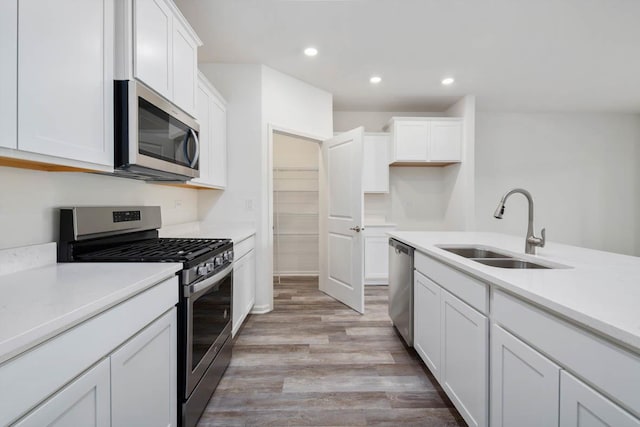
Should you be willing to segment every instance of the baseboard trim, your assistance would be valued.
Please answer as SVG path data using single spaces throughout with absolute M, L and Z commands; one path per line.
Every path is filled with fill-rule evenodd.
M 269 304 L 265 304 L 263 305 L 254 305 L 251 311 L 249 312 L 252 314 L 264 314 L 272 311 L 273 309 Z

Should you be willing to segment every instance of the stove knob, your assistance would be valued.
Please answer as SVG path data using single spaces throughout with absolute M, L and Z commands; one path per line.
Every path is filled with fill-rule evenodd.
M 222 265 L 224 262 L 224 260 L 222 256 L 217 256 L 215 259 L 215 265 L 218 266 Z
M 202 265 L 197 268 L 197 273 L 199 276 L 203 276 L 207 274 L 208 274 L 209 271 L 206 265 Z
M 206 263 L 207 271 L 209 272 L 213 272 L 215 268 L 214 262 L 208 262 Z

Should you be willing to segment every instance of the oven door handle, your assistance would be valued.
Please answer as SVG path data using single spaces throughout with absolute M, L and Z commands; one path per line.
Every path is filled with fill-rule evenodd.
M 225 269 L 206 279 L 201 282 L 196 283 L 185 288 L 185 297 L 188 297 L 192 295 L 209 289 L 213 287 L 233 270 L 233 263 L 229 264 Z

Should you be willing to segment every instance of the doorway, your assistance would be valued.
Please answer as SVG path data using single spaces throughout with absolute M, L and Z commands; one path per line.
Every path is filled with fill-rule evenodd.
M 272 166 L 273 182 L 272 193 L 273 207 L 272 211 L 273 221 L 273 274 L 275 283 L 280 283 L 284 280 L 294 280 L 298 282 L 306 280 L 317 280 L 319 272 L 319 171 L 320 151 L 319 142 L 288 133 L 274 132 L 272 148 Z

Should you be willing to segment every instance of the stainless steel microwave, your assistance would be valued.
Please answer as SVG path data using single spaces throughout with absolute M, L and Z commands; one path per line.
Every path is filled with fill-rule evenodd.
M 138 179 L 158 181 L 186 181 L 199 176 L 199 126 L 195 119 L 141 83 L 133 80 L 115 80 L 114 105 L 115 139 L 114 174 Z

